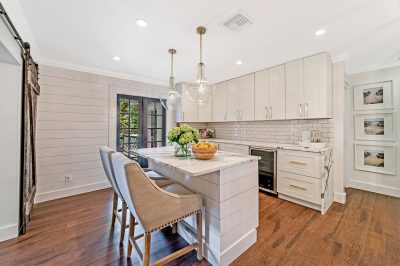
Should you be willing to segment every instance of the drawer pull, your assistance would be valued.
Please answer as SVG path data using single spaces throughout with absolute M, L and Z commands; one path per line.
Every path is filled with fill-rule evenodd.
M 307 163 L 306 162 L 296 161 L 290 161 L 290 163 L 299 164 L 303 165 L 307 165 Z
M 304 190 L 308 190 L 304 187 L 299 186 L 291 184 L 290 184 L 291 187 L 293 187 Z

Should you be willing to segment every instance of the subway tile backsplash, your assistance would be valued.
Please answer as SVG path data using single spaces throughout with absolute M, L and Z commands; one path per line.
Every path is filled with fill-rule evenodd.
M 196 128 L 214 128 L 216 133 L 216 138 L 225 139 L 257 141 L 272 143 L 297 144 L 301 139 L 302 131 L 320 130 L 322 134 L 322 142 L 326 142 L 328 146 L 333 146 L 333 135 L 334 131 L 332 119 L 312 119 L 308 120 L 295 120 L 273 121 L 257 121 L 223 122 L 197 123 L 187 123 Z

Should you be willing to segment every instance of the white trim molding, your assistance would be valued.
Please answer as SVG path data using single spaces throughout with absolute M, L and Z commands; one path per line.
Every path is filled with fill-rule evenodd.
M 16 238 L 18 235 L 18 224 L 12 224 L 6 226 L 0 227 L 0 242 L 14 238 Z
M 334 201 L 338 203 L 345 204 L 346 202 L 346 193 L 344 193 L 334 192 Z
M 349 183 L 349 187 L 368 191 L 372 192 L 391 196 L 400 198 L 400 189 L 397 188 L 380 185 L 369 183 L 359 181 L 355 180 L 350 180 Z
M 102 182 L 94 183 L 81 186 L 72 187 L 64 189 L 51 191 L 43 193 L 40 193 L 36 194 L 35 199 L 35 204 L 38 203 L 52 200 L 62 198 L 79 194 L 85 193 L 102 189 L 109 188 L 110 184 L 108 180 Z

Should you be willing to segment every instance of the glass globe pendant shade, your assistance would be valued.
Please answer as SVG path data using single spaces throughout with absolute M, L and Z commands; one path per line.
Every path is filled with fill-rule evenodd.
M 176 109 L 178 104 L 181 97 L 181 95 L 175 88 L 174 77 L 170 77 L 170 84 L 168 94 L 166 100 L 166 101 L 161 100 L 163 107 L 169 110 L 174 110 Z
M 190 100 L 194 103 L 201 105 L 207 104 L 210 100 L 211 99 L 214 85 L 213 83 L 205 79 L 204 74 L 204 64 L 199 62 L 198 67 L 198 72 L 197 79 L 191 83 L 189 89 L 187 90 L 187 94 Z

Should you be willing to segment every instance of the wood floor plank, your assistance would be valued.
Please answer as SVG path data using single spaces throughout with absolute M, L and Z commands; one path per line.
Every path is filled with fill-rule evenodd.
M 328 212 L 323 217 L 319 212 L 261 193 L 259 195 L 260 221 L 256 243 L 231 264 L 234 265 L 357 265 L 400 265 L 400 199 L 359 190 L 349 189 L 347 193 L 348 200 L 346 205 L 334 203 Z M 0 265 L 139 265 L 139 261 L 134 255 L 130 258 L 126 258 L 127 237 L 123 245 L 119 245 L 119 224 L 111 226 L 112 193 L 110 189 L 106 189 L 34 205 L 33 216 L 26 235 L 0 243 Z M 153 235 L 151 245 L 151 261 L 153 262 L 189 244 L 177 234 L 173 234 L 169 227 Z M 195 250 L 167 264 L 168 265 L 211 265 L 205 260 L 197 261 Z M 143 249 L 143 240 L 139 240 L 138 244 Z

